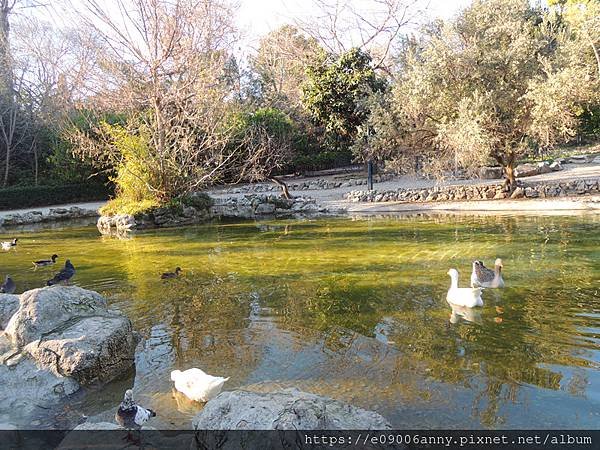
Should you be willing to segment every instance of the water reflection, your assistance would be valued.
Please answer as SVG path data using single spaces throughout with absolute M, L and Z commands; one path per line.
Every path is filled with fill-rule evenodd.
M 190 419 L 203 405 L 186 402 L 173 393 L 169 373 L 175 368 L 199 367 L 209 373 L 231 377 L 224 389 L 246 386 L 259 390 L 293 386 L 380 411 L 397 427 L 508 427 L 596 427 L 600 402 L 600 300 L 598 294 L 600 235 L 597 216 L 574 217 L 428 216 L 417 215 L 399 218 L 333 219 L 297 222 L 293 221 L 232 223 L 135 234 L 127 240 L 101 238 L 90 228 L 24 235 L 19 253 L 4 254 L 0 264 L 15 273 L 36 254 L 47 253 L 49 248 L 78 262 L 77 284 L 99 290 L 111 298 L 111 305 L 128 313 L 145 339 L 137 352 L 135 374 L 86 397 L 70 409 L 90 416 L 106 414 L 120 401 L 124 385 L 133 385 L 140 402 L 160 411 L 158 427 L 189 426 Z M 484 308 L 469 311 L 450 307 L 445 299 L 449 266 L 468 271 L 473 259 L 504 258 L 507 289 L 484 291 Z M 37 287 L 44 277 L 29 271 L 20 275 L 23 288 Z M 186 270 L 180 279 L 163 282 L 159 274 L 178 265 Z

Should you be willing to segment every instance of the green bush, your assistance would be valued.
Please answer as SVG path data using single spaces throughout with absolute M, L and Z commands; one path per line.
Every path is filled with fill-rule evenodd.
M 0 210 L 18 209 L 22 208 L 55 205 L 69 203 L 105 200 L 112 194 L 111 189 L 103 184 L 91 183 L 76 184 L 57 186 L 23 186 L 0 189 Z

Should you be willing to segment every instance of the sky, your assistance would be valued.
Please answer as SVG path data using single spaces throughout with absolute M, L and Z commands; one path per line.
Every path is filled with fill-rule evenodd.
M 306 18 L 317 13 L 311 0 L 240 0 L 240 7 L 237 20 L 238 24 L 244 35 L 244 40 L 251 45 L 257 41 L 259 37 L 284 24 L 294 22 L 294 18 Z M 419 6 L 427 6 L 428 14 L 431 18 L 439 17 L 450 18 L 463 8 L 471 4 L 470 0 L 421 0 Z M 370 0 L 354 0 L 361 4 L 368 8 Z

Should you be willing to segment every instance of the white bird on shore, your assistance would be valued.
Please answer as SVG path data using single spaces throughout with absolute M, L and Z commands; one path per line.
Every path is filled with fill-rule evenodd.
M 504 288 L 504 282 L 501 271 L 503 267 L 502 260 L 498 257 L 495 261 L 495 266 L 494 270 L 485 267 L 482 260 L 478 260 L 474 261 L 471 277 L 471 287 L 497 288 Z
M 482 288 L 459 288 L 458 286 L 459 272 L 455 269 L 451 268 L 447 273 L 451 278 L 451 286 L 447 293 L 447 301 L 455 305 L 470 307 L 483 306 L 483 301 L 481 296 Z
M 189 399 L 200 402 L 207 402 L 218 395 L 221 392 L 223 385 L 229 378 L 217 377 L 212 376 L 197 368 L 192 368 L 184 371 L 175 370 L 171 372 L 171 379 L 174 383 L 177 390 L 187 396 Z

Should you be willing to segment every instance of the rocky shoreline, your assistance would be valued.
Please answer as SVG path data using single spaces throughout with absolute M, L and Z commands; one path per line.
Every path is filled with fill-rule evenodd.
M 98 221 L 97 226 L 102 234 L 118 234 L 132 230 L 173 227 L 204 223 L 214 219 L 251 219 L 269 217 L 281 218 L 286 217 L 304 217 L 309 216 L 338 214 L 344 211 L 339 209 L 331 209 L 317 203 L 315 199 L 304 197 L 298 197 L 288 200 L 276 195 L 249 195 L 220 198 L 214 198 L 208 205 L 196 206 L 191 205 L 180 208 L 158 208 L 150 212 L 137 215 L 121 214 L 110 216 L 101 216 Z
M 371 203 L 386 202 L 416 202 L 420 203 L 431 202 L 487 200 L 532 198 L 545 198 L 575 196 L 600 193 L 600 178 L 592 178 L 569 181 L 563 181 L 528 183 L 520 181 L 518 187 L 511 193 L 507 192 L 503 183 L 450 186 L 439 186 L 423 189 L 399 189 L 383 191 L 364 191 L 360 190 L 348 192 L 344 198 L 350 202 L 367 202 Z
M 16 212 L 4 216 L 0 216 L 0 227 L 7 226 L 15 226 L 33 224 L 48 222 L 54 222 L 79 219 L 85 218 L 98 217 L 100 213 L 95 209 L 88 209 L 75 206 L 63 207 L 50 208 L 47 213 L 38 210 L 28 211 L 20 213 Z

